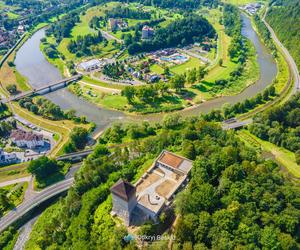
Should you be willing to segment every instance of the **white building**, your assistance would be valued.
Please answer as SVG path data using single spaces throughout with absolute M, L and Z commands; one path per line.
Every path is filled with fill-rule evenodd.
M 8 153 L 4 152 L 2 148 L 0 148 L 0 165 L 3 165 L 15 163 L 17 161 L 17 157 L 15 153 Z
M 33 133 L 32 131 L 28 132 L 23 130 L 17 129 L 19 130 L 13 130 L 11 133 L 10 137 L 13 143 L 14 143 L 19 147 L 24 147 L 32 149 L 38 147 L 43 147 L 45 144 L 45 142 L 42 135 Z
M 102 66 L 103 63 L 99 60 L 97 59 L 93 59 L 85 62 L 83 62 L 78 65 L 78 68 L 84 71 L 88 72 L 98 69 Z
M 184 187 L 187 182 L 189 173 L 190 173 L 192 166 L 192 161 L 183 157 L 164 150 L 159 156 L 147 172 L 139 179 L 135 185 L 129 183 L 120 179 L 111 189 L 113 204 L 112 215 L 116 215 L 122 219 L 127 226 L 133 224 L 141 224 L 150 219 L 156 222 L 162 210 L 172 202 L 177 191 Z
M 148 26 L 144 26 L 142 29 L 142 39 L 151 39 L 154 35 L 154 29 Z

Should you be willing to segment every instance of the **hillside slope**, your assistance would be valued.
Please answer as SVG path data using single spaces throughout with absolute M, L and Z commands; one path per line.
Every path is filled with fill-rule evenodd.
M 278 0 L 273 1 L 273 5 L 270 9 L 266 19 L 273 28 L 276 33 L 278 37 L 288 49 L 295 60 L 299 69 L 300 69 L 300 48 L 299 44 L 300 38 L 300 24 L 299 26 L 300 18 L 300 0 L 284 0 L 286 1 Z

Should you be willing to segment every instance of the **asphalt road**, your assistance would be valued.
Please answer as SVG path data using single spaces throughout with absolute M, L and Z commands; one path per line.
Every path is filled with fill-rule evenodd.
M 0 219 L 0 233 L 23 216 L 32 209 L 38 205 L 52 197 L 69 189 L 72 185 L 74 181 L 74 178 L 70 178 L 55 184 L 51 186 L 36 194 L 35 196 L 19 205 L 18 207 L 7 214 Z

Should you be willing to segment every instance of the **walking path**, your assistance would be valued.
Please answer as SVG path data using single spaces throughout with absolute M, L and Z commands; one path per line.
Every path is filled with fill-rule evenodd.
M 32 229 L 32 227 L 39 216 L 37 216 L 35 217 L 29 221 L 19 229 L 20 234 L 14 247 L 13 250 L 19 250 L 24 249 L 25 245 L 25 244 L 28 240 Z
M 15 184 L 25 182 L 30 182 L 32 177 L 30 176 L 25 177 L 21 178 L 8 181 L 7 181 L 0 183 L 0 187 L 4 187 L 6 186 Z

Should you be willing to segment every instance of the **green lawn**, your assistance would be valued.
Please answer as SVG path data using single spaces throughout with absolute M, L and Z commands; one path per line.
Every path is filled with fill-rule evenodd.
M 19 18 L 19 15 L 13 12 L 10 11 L 5 14 L 7 14 L 9 19 L 15 19 Z
M 170 68 L 171 72 L 175 73 L 176 74 L 182 74 L 194 68 L 197 68 L 203 65 L 203 64 L 199 59 L 194 57 L 190 57 L 190 59 L 186 62 L 182 64 L 174 66 Z
M 40 46 L 41 51 L 43 52 L 46 59 L 59 70 L 62 75 L 64 75 L 64 70 L 65 66 L 63 65 L 65 65 L 62 59 L 60 58 L 51 58 L 47 57 L 45 53 L 44 52 L 44 48 L 48 45 L 46 44 L 41 43 Z M 49 37 L 51 38 L 47 38 L 47 42 L 51 43 L 55 43 L 51 40 L 53 40 L 53 37 Z
M 151 73 L 152 72 L 158 74 L 163 74 L 164 73 L 164 69 L 159 65 L 158 64 L 154 64 L 150 66 Z
M 239 132 L 243 137 L 243 135 L 249 138 L 249 137 L 253 139 L 255 141 L 266 151 L 272 153 L 275 157 L 275 159 L 287 169 L 291 174 L 297 178 L 300 178 L 300 166 L 296 163 L 295 154 L 292 152 L 284 148 L 280 147 L 279 147 L 267 141 L 262 140 L 252 134 L 248 131 L 247 130 L 243 130 Z
M 114 94 L 106 93 L 96 88 L 88 86 L 84 86 L 83 84 L 77 83 L 78 84 L 69 85 L 69 89 L 78 96 L 82 97 L 91 102 L 103 107 L 110 109 L 114 109 L 127 112 L 133 113 L 137 113 L 141 114 L 163 112 L 168 112 L 181 109 L 187 106 L 187 101 L 176 95 L 170 95 L 163 98 L 158 98 L 152 103 L 145 103 L 136 98 L 135 99 L 132 105 L 128 103 L 127 99 L 119 94 Z
M 257 0 L 222 0 L 222 2 L 231 4 L 236 5 L 245 5 L 245 4 L 257 2 Z
M 82 80 L 85 82 L 96 85 L 107 88 L 118 89 L 124 89 L 124 85 L 112 84 L 105 83 L 91 78 L 88 76 L 83 76 Z
M 14 184 L 2 187 L 0 189 L 4 191 L 6 195 L 9 199 L 9 204 L 10 204 L 8 208 L 4 213 L 6 213 L 15 207 L 16 207 L 21 203 L 22 203 L 25 193 L 26 190 L 28 186 L 28 184 L 27 182 L 23 182 L 23 183 Z

